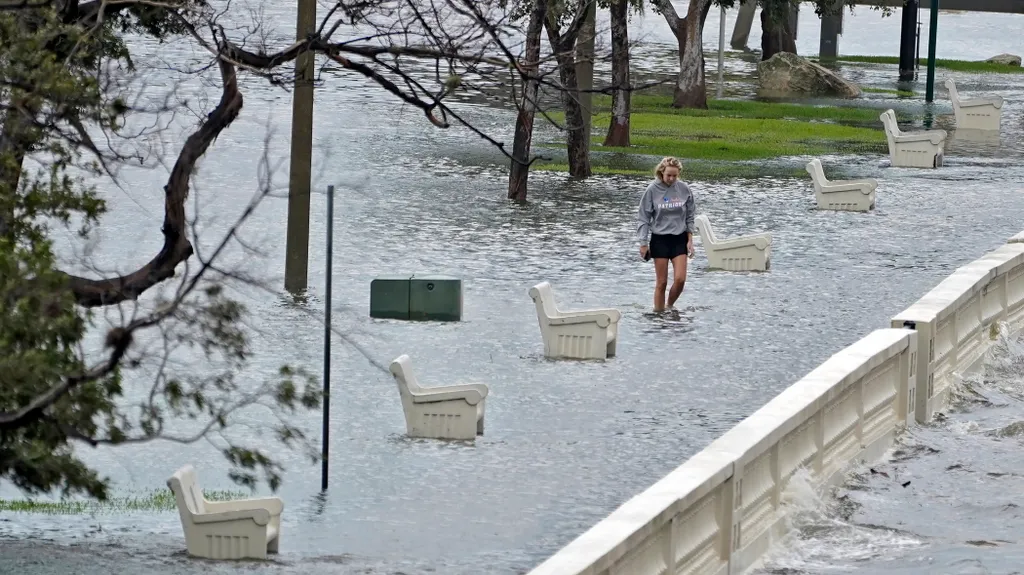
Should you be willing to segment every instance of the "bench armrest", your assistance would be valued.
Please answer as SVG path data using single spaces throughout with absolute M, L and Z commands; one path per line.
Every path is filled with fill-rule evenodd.
M 980 97 L 962 100 L 959 103 L 960 108 L 964 108 L 984 106 L 992 106 L 998 109 L 1002 108 L 1003 98 L 998 95 L 991 96 Z
M 239 510 L 199 514 L 193 515 L 193 522 L 197 524 L 215 523 L 219 523 L 243 520 L 248 519 L 253 521 L 258 525 L 267 525 L 271 517 L 270 513 L 265 509 L 247 509 L 243 510 Z
M 488 393 L 487 387 L 481 384 L 465 384 L 441 388 L 441 390 L 436 392 L 428 391 L 428 393 L 422 393 L 413 396 L 413 403 L 420 404 L 456 400 L 462 399 L 471 405 L 476 405 L 486 397 Z
M 600 327 L 607 327 L 613 323 L 617 323 L 622 314 L 617 310 L 602 310 L 592 311 L 591 310 L 579 312 L 570 312 L 560 316 L 548 319 L 549 325 L 574 325 L 590 323 L 595 323 Z
M 281 514 L 283 510 L 283 501 L 277 497 L 265 497 L 261 498 L 238 499 L 226 501 L 206 501 L 205 506 L 208 512 L 215 513 L 256 509 L 264 509 L 268 511 L 271 516 L 276 516 Z
M 946 139 L 946 132 L 943 130 L 927 130 L 929 131 L 911 132 L 904 132 L 902 135 L 894 136 L 894 141 L 898 143 L 907 143 L 923 141 L 930 141 L 934 144 L 938 144 Z

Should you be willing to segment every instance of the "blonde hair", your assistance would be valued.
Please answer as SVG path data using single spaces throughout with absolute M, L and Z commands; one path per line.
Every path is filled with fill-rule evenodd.
M 658 164 L 655 169 L 654 174 L 659 181 L 664 181 L 663 177 L 665 170 L 669 167 L 675 167 L 681 171 L 681 163 L 676 157 L 664 157 Z

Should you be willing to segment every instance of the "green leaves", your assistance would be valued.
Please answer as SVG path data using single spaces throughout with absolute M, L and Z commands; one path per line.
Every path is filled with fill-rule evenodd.
M 225 286 L 232 278 L 212 272 L 191 291 L 182 283 L 172 297 L 154 308 L 133 307 L 131 300 L 105 316 L 115 323 L 101 326 L 89 310 L 77 306 L 55 256 L 54 235 L 69 227 L 83 240 L 104 223 L 106 204 L 90 182 L 106 176 L 104 162 L 128 161 L 108 151 L 94 148 L 91 133 L 117 134 L 131 110 L 132 96 L 100 74 L 102 70 L 135 68 L 121 34 L 142 32 L 160 40 L 186 31 L 181 18 L 160 6 L 112 4 L 102 19 L 80 13 L 85 22 L 65 22 L 51 7 L 0 12 L 0 195 L 0 415 L 11 417 L 58 389 L 63 394 L 26 423 L 0 428 L 0 476 L 30 493 L 58 490 L 65 494 L 82 493 L 98 499 L 106 499 L 109 482 L 79 460 L 71 448 L 164 440 L 187 444 L 207 438 L 216 443 L 236 469 L 231 476 L 243 485 L 255 487 L 260 473 L 276 490 L 282 470 L 267 449 L 266 433 L 285 446 L 306 449 L 312 461 L 316 456 L 301 430 L 285 418 L 301 410 L 319 408 L 322 394 L 316 379 L 300 369 L 286 367 L 264 379 L 248 370 L 252 352 L 245 305 L 231 298 Z M 86 337 L 91 329 L 107 336 L 105 348 Z M 206 5 L 202 0 L 185 0 L 176 4 L 198 10 Z M 237 420 L 244 420 L 243 433 L 231 433 Z M 27 171 L 26 158 L 41 166 Z

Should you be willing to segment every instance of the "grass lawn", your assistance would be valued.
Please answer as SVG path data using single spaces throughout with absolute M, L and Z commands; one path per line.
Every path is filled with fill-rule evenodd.
M 709 110 L 672 108 L 672 97 L 666 95 L 634 94 L 631 99 L 631 113 L 658 113 L 679 116 L 713 117 L 718 118 L 777 119 L 811 120 L 850 123 L 869 123 L 878 122 L 878 112 L 872 109 L 851 107 L 817 106 L 805 104 L 777 103 L 748 100 L 708 100 Z M 610 112 L 611 96 L 595 95 L 593 101 L 595 112 Z M 608 117 L 605 115 L 602 127 L 607 128 Z
M 169 488 L 135 495 L 112 496 L 106 501 L 87 500 L 81 499 L 52 501 L 44 500 L 10 500 L 0 499 L 0 511 L 57 515 L 90 515 L 94 514 L 141 511 L 170 511 L 176 509 L 174 497 Z M 208 490 L 202 493 L 207 500 L 218 501 L 250 497 L 243 492 Z
M 942 68 L 956 71 L 969 72 L 1010 73 L 1024 73 L 1024 67 L 1007 65 L 980 61 L 975 61 L 936 59 L 936 68 Z M 837 61 L 899 65 L 899 56 L 860 56 L 854 55 L 848 56 L 840 55 Z M 922 57 L 919 61 L 922 68 L 927 68 L 927 59 Z
M 610 118 L 608 112 L 610 97 L 594 97 L 595 114 L 593 120 L 592 162 L 595 173 L 636 174 L 650 175 L 648 165 L 656 158 L 669 155 L 684 158 L 684 176 L 693 177 L 737 176 L 765 174 L 765 170 L 759 163 L 739 164 L 734 162 L 761 160 L 786 156 L 837 152 L 858 153 L 885 152 L 886 146 L 877 111 L 873 109 L 727 100 L 710 100 L 708 110 L 679 110 L 671 107 L 671 97 L 639 94 L 633 97 L 630 148 L 604 147 L 602 143 Z M 568 170 L 564 163 L 541 164 L 537 169 Z M 552 142 L 544 147 L 564 149 L 564 144 Z M 561 121 L 562 115 L 551 114 L 554 119 Z
M 862 91 L 866 93 L 872 93 L 893 94 L 902 97 L 912 97 L 916 95 L 915 92 L 911 91 L 895 89 L 869 87 L 861 86 Z

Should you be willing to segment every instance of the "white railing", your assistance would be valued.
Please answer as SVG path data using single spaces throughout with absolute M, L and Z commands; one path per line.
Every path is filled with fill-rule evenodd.
M 804 466 L 817 478 L 831 483 L 854 457 L 876 458 L 889 446 L 898 426 L 904 424 L 912 403 L 910 381 L 917 333 L 904 329 L 881 329 L 836 354 L 650 488 L 629 501 L 530 573 L 534 575 L 706 573 L 738 573 L 754 563 L 780 533 L 784 514 L 780 506 L 781 495 L 791 476 Z
M 920 351 L 918 355 L 916 420 L 921 423 L 929 422 L 933 415 L 948 405 L 950 391 L 956 379 L 979 368 L 991 344 L 997 337 L 1003 321 L 1014 332 L 1024 324 L 1024 243 L 1009 243 L 970 263 L 959 268 L 919 300 L 892 319 L 892 327 L 904 327 L 918 331 Z
M 1003 324 L 1015 332 L 1024 326 L 1024 244 L 1013 241 L 958 269 L 909 308 L 891 320 L 892 328 L 877 330 L 833 356 L 648 489 L 632 498 L 529 573 L 533 575 L 740 575 L 756 565 L 773 542 L 783 535 L 785 510 L 780 496 L 797 469 L 807 469 L 820 485 L 841 482 L 850 462 L 876 460 L 892 445 L 896 431 L 914 419 L 924 423 L 946 405 L 954 378 L 980 366 Z

